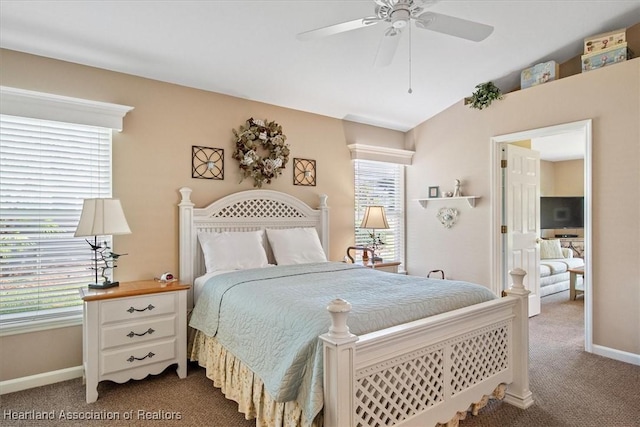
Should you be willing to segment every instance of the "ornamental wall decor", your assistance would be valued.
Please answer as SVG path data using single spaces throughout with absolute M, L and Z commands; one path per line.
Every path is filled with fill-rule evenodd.
M 236 139 L 236 147 L 232 157 L 238 161 L 242 174 L 241 182 L 244 178 L 252 177 L 254 181 L 254 187 L 262 188 L 263 183 L 271 184 L 271 180 L 281 175 L 289 159 L 290 150 L 289 145 L 285 143 L 286 137 L 282 132 L 282 127 L 275 122 L 250 119 L 246 120 L 246 126 L 240 126 L 238 131 L 232 129 Z M 264 156 L 258 153 L 267 150 Z
M 437 216 L 441 223 L 445 228 L 451 228 L 456 222 L 458 214 L 458 210 L 454 208 L 443 207 L 438 211 Z
M 223 180 L 224 178 L 224 151 L 223 149 L 198 146 L 192 146 L 192 178 L 206 179 Z
M 316 186 L 316 160 L 295 158 L 293 160 L 293 170 L 294 185 L 305 186 Z

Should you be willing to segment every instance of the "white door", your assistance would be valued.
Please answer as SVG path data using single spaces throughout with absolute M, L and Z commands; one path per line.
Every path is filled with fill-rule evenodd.
M 503 220 L 507 227 L 505 243 L 505 264 L 508 271 L 518 267 L 524 269 L 527 273 L 523 284 L 531 293 L 529 297 L 529 315 L 534 316 L 540 313 L 539 239 L 540 233 L 540 157 L 539 152 L 510 144 L 505 144 L 505 157 L 507 164 L 503 170 L 504 176 L 503 207 L 504 205 Z

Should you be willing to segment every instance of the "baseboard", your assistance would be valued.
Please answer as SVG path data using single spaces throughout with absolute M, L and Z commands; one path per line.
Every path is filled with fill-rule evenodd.
M 613 349 L 607 347 L 596 345 L 592 345 L 592 353 L 598 355 L 612 359 L 635 365 L 640 366 L 640 355 Z
M 0 381 L 0 395 L 42 386 L 82 377 L 83 373 L 83 366 L 77 366 L 58 370 L 4 381 Z

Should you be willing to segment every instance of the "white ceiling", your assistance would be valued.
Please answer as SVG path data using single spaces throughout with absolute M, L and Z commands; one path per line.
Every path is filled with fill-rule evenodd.
M 511 0 L 475 1 L 441 0 L 429 10 L 495 26 L 495 30 L 485 41 L 477 43 L 413 27 L 410 38 L 406 29 L 392 64 L 381 69 L 372 66 L 385 25 L 381 24 L 303 43 L 295 38 L 297 33 L 373 15 L 374 0 L 328 1 L 260 1 L 116 1 L 26 1 L 0 0 L 0 47 L 160 80 L 323 115 L 405 131 L 410 129 L 472 93 L 476 84 L 491 80 L 505 91 L 517 88 L 522 68 L 548 60 L 562 62 L 581 53 L 583 37 L 632 25 L 640 21 L 640 1 L 563 1 Z M 411 43 L 411 64 L 409 60 L 409 39 Z
M 552 162 L 584 159 L 585 155 L 585 139 L 584 132 L 580 131 L 572 131 L 544 137 L 540 137 L 531 139 L 531 149 L 539 152 L 541 160 L 551 161 Z

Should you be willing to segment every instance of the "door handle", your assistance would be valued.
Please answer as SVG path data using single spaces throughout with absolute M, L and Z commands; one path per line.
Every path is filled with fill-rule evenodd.
M 540 238 L 536 238 L 535 242 L 537 243 L 535 244 L 540 244 L 542 240 Z

